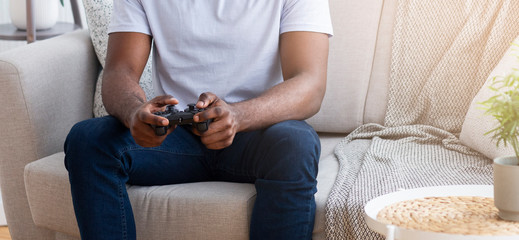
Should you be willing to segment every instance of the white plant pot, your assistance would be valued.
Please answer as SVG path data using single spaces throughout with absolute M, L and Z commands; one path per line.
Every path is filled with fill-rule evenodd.
M 499 210 L 499 217 L 505 220 L 519 221 L 519 161 L 516 156 L 507 156 L 505 157 L 499 157 L 494 160 L 494 201 L 495 205 Z
M 52 28 L 56 23 L 58 19 L 59 13 L 59 0 L 33 0 L 34 21 L 36 30 L 42 30 Z M 26 0 L 9 0 L 9 6 L 10 16 L 12 24 L 17 28 L 21 30 L 27 30 L 27 19 L 26 15 L 27 11 L 26 6 Z

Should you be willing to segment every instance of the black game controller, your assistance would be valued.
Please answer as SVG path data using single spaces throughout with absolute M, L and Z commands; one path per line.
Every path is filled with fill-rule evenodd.
M 174 105 L 167 105 L 165 111 L 161 112 L 156 112 L 153 114 L 169 119 L 169 126 L 161 126 L 151 125 L 155 132 L 157 136 L 161 136 L 165 135 L 170 127 L 174 125 L 185 125 L 189 124 L 194 126 L 199 132 L 204 132 L 208 130 L 209 124 L 212 120 L 208 120 L 203 122 L 193 122 L 193 116 L 198 113 L 203 111 L 206 109 L 199 109 L 195 107 L 195 104 L 188 104 L 188 108 L 183 111 L 178 111 L 180 110 L 175 109 Z

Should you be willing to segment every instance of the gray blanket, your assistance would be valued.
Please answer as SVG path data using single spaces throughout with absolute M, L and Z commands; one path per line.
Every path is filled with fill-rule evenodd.
M 423 125 L 387 128 L 376 124 L 368 124 L 357 129 L 338 145 L 335 152 L 340 162 L 340 172 L 327 204 L 327 238 L 332 239 L 384 239 L 369 229 L 363 218 L 364 206 L 368 201 L 378 196 L 401 189 L 407 189 L 430 186 L 480 184 L 492 184 L 492 161 L 466 147 L 462 146 L 454 135 L 441 129 Z

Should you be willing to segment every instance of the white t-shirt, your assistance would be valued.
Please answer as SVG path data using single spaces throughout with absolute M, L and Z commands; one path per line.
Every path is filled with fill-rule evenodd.
M 113 16 L 108 32 L 139 32 L 153 36 L 153 82 L 154 90 L 157 95 L 170 94 L 179 99 L 181 109 L 188 103 L 196 102 L 202 92 L 212 92 L 227 102 L 237 102 L 256 97 L 266 90 L 283 81 L 279 56 L 279 36 L 283 33 L 293 31 L 310 31 L 333 35 L 329 11 L 328 0 L 120 0 L 115 0 Z

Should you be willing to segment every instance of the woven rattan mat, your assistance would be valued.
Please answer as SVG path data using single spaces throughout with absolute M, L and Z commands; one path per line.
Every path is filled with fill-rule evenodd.
M 483 197 L 478 197 L 452 196 L 450 197 L 429 197 L 399 202 L 388 206 L 381 210 L 377 215 L 377 219 L 382 222 L 398 226 L 403 228 L 442 233 L 470 235 L 519 235 L 519 223 L 502 220 L 498 217 L 498 210 L 494 205 L 493 198 Z

